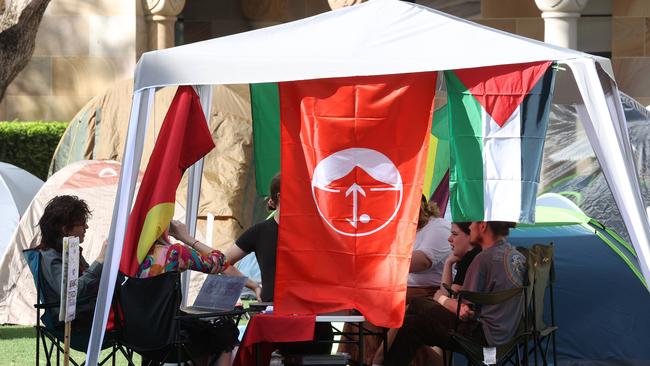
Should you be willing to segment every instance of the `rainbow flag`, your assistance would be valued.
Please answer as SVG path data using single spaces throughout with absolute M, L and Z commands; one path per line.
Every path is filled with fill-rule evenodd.
M 424 180 L 423 185 L 423 194 L 429 199 L 433 199 L 438 205 L 443 212 L 446 207 L 449 194 L 448 177 L 448 173 L 450 165 L 450 156 L 449 125 L 447 104 L 434 111 L 432 120 L 431 133 L 429 137 L 429 147 Z

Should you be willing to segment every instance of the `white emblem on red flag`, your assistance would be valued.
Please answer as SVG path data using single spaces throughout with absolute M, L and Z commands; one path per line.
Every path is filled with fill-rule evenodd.
M 363 236 L 370 235 L 386 227 L 396 215 L 400 208 L 403 194 L 402 178 L 397 168 L 387 156 L 375 150 L 364 148 L 349 148 L 332 154 L 319 162 L 315 167 L 311 184 L 313 197 L 320 216 L 333 230 L 340 234 L 348 236 Z

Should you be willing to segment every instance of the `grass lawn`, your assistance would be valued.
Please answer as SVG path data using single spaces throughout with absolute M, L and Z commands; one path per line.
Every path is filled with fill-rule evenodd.
M 5 366 L 13 366 L 34 365 L 36 352 L 36 333 L 34 328 L 30 326 L 8 326 L 0 326 L 0 365 Z M 71 357 L 76 361 L 80 363 L 86 358 L 84 353 L 71 350 Z M 120 354 L 115 365 L 128 365 L 125 358 Z M 41 356 L 40 365 L 46 365 L 43 352 L 41 349 Z M 140 363 L 140 359 L 137 355 L 135 360 L 136 365 Z M 101 355 L 108 354 L 109 350 L 104 350 Z M 64 360 L 61 356 L 61 366 Z

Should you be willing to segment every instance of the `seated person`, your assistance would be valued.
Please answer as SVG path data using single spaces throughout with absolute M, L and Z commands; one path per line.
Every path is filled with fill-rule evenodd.
M 445 289 L 444 284 L 449 285 L 453 292 L 461 291 L 467 270 L 474 258 L 482 249 L 478 246 L 472 246 L 470 242 L 470 222 L 451 223 L 451 233 L 448 238 L 452 253 L 445 261 L 440 288 L 436 292 L 433 296 L 432 299 L 444 306 L 451 312 L 455 314 L 456 310 L 456 305 L 455 300 L 450 299 L 451 294 Z M 441 351 L 437 348 L 435 354 L 431 352 L 427 351 L 425 357 L 426 359 L 424 363 L 442 365 Z M 383 360 L 383 345 L 377 349 L 372 364 L 377 365 L 382 364 Z M 394 339 L 398 329 L 390 329 L 387 336 L 389 348 Z
M 215 274 L 223 272 L 229 265 L 224 254 L 194 239 L 189 233 L 186 225 L 174 219 L 170 224 L 168 234 L 183 243 L 171 244 L 163 236 L 152 246 L 139 268 L 137 277 L 144 278 L 152 277 L 170 271 L 180 271 L 193 270 L 209 274 Z M 188 332 L 192 341 L 192 353 L 206 358 L 199 361 L 208 364 L 211 355 L 221 354 L 216 364 L 221 366 L 230 365 L 230 354 L 237 343 L 239 332 L 234 322 L 222 322 L 214 324 L 198 319 L 185 319 L 181 324 L 182 328 Z
M 260 268 L 262 280 L 261 285 L 250 279 L 247 282 L 246 286 L 256 293 L 259 301 L 272 302 L 274 297 L 274 290 L 276 266 L 276 257 L 280 216 L 280 177 L 279 173 L 272 178 L 269 189 L 270 195 L 267 202 L 267 209 L 274 212 L 272 217 L 251 227 L 242 234 L 231 247 L 226 250 L 226 255 L 229 259 L 230 263 L 234 265 L 246 255 L 254 252 Z M 326 343 L 299 342 L 283 345 L 280 350 L 282 354 L 329 354 L 331 350 L 331 344 Z M 318 322 L 315 326 L 314 340 L 333 340 L 333 334 L 330 323 Z M 234 266 L 226 271 L 227 274 L 242 275 Z
M 413 245 L 413 249 L 409 271 L 407 286 L 407 304 L 412 299 L 418 297 L 428 297 L 433 295 L 440 287 L 445 261 L 451 253 L 451 249 L 447 241 L 450 231 L 450 223 L 441 217 L 439 209 L 435 201 L 428 202 L 423 194 L 422 196 L 415 241 Z
M 516 297 L 500 304 L 482 306 L 474 312 L 467 303 L 461 304 L 460 320 L 456 319 L 456 314 L 448 309 L 455 300 L 442 298 L 440 294 L 437 299 L 444 303 L 444 307 L 437 301 L 414 301 L 410 304 L 402 326 L 399 330 L 385 358 L 384 365 L 408 365 L 419 347 L 423 345 L 436 346 L 446 349 L 454 349 L 449 330 L 454 330 L 468 338 L 486 346 L 495 346 L 503 344 L 515 335 L 523 305 L 523 297 Z M 475 292 L 490 292 L 508 290 L 522 285 L 525 272 L 525 257 L 521 254 L 506 241 L 510 228 L 514 227 L 515 223 L 491 221 L 493 222 L 473 222 L 470 226 L 470 240 L 473 245 L 480 246 L 482 250 L 474 259 L 468 268 L 463 286 L 464 290 Z
M 434 294 L 433 299 L 454 313 L 457 310 L 455 301 L 449 301 L 451 296 L 444 286 L 445 285 L 449 286 L 454 293 L 462 290 L 466 274 L 469 267 L 476 255 L 481 252 L 481 247 L 472 245 L 470 241 L 470 222 L 459 222 L 457 223 L 452 223 L 451 230 L 451 234 L 448 239 L 452 250 L 452 253 L 445 262 L 440 288 Z
M 441 217 L 439 209 L 435 201 L 427 202 L 426 197 L 422 194 L 415 239 L 413 246 L 408 278 L 407 283 L 406 304 L 410 303 L 414 298 L 432 297 L 440 286 L 446 259 L 450 256 L 451 250 L 448 240 L 450 232 L 450 223 Z M 364 363 L 371 363 L 376 352 L 381 352 L 382 339 L 378 335 L 364 338 Z M 358 348 L 355 344 L 339 344 L 338 351 L 350 354 L 352 360 L 358 361 Z M 381 335 L 383 329 L 365 321 L 364 328 Z M 351 333 L 356 329 L 354 325 L 345 323 L 343 331 Z M 356 339 L 356 336 L 351 336 L 350 339 Z M 417 358 L 427 358 L 426 355 Z
M 63 238 L 70 236 L 78 237 L 80 244 L 84 242 L 88 219 L 91 214 L 86 202 L 75 196 L 63 195 L 55 197 L 48 202 L 38 223 L 41 234 L 41 243 L 35 248 L 41 252 L 41 279 L 43 294 L 45 303 L 59 303 L 61 294 L 62 262 L 62 249 Z M 101 250 L 95 261 L 90 266 L 83 256 L 80 247 L 79 260 L 79 275 L 77 285 L 77 299 L 97 295 L 103 264 L 106 246 L 105 241 Z M 95 304 L 95 299 L 88 301 L 78 301 L 76 311 L 76 318 L 72 323 L 73 330 L 77 333 L 81 332 L 87 335 L 91 328 Z M 53 323 L 61 327 L 63 323 L 58 323 L 59 307 L 52 309 Z

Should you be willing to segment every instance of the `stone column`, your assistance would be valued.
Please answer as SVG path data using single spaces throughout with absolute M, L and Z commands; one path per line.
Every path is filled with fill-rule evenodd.
M 573 49 L 577 49 L 577 21 L 588 0 L 535 0 L 537 7 L 541 10 L 545 25 L 544 38 L 545 42 L 559 46 Z
M 174 29 L 177 17 L 185 6 L 185 0 L 143 0 L 144 9 L 148 26 L 148 46 L 149 50 L 158 50 L 175 46 L 174 33 Z
M 566 48 L 577 49 L 577 23 L 582 11 L 589 0 L 535 0 L 536 5 L 542 12 L 545 27 L 544 32 L 544 42 Z M 590 161 L 585 161 L 576 163 L 573 168 L 575 174 L 587 174 L 591 168 Z M 540 190 L 544 189 L 545 184 L 548 184 L 545 179 L 547 168 L 543 163 L 541 170 Z M 574 141 L 569 141 L 566 143 L 574 143 Z

